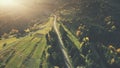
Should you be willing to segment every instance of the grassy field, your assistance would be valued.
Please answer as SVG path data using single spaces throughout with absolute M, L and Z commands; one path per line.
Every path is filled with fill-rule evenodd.
M 2 49 L 4 44 L 6 43 L 7 45 L 12 43 L 18 40 L 18 39 L 14 37 L 12 38 L 0 40 L 0 51 Z
M 43 28 L 33 33 L 32 34 L 31 36 L 29 35 L 26 36 L 18 39 L 16 38 L 12 38 L 1 40 L 0 41 L 0 50 L 1 48 L 0 53 L 0 68 L 39 68 L 40 66 L 40 65 L 45 67 L 48 65 L 44 65 L 48 63 L 45 61 L 43 61 L 43 57 L 44 59 L 47 58 L 45 54 L 44 56 L 45 52 L 46 47 L 47 49 L 47 44 L 46 37 L 45 37 L 48 32 L 52 29 L 52 27 L 53 23 L 52 25 L 53 18 L 50 18 L 48 22 L 47 23 L 38 25 L 38 26 L 43 27 Z M 3 44 L 4 44 L 7 43 L 7 47 L 6 45 L 3 49 Z

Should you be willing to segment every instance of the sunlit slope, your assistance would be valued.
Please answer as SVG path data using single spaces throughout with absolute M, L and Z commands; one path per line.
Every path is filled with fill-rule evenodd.
M 0 68 L 39 68 L 40 64 L 46 64 L 45 66 L 47 66 L 47 65 L 45 61 L 43 61 L 43 58 L 46 59 L 45 56 L 48 53 L 45 53 L 46 47 L 47 49 L 47 44 L 46 37 L 45 37 L 47 33 L 51 30 L 52 26 L 52 20 L 53 20 L 51 17 L 50 19 L 47 23 L 38 25 L 38 26 L 43 27 L 43 28 L 26 36 L 15 41 L 14 40 L 10 43 L 6 44 L 8 45 L 6 46 L 2 49 L 1 48 L 0 55 Z M 9 40 L 0 41 L 3 42 L 8 42 L 11 40 L 7 39 Z
M 18 40 L 19 39 L 14 38 L 10 38 L 8 39 L 0 40 L 0 51 L 3 47 L 3 46 L 5 43 L 10 44 Z

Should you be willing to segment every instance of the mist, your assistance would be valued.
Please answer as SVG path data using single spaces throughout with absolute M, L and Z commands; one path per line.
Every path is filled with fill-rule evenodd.
M 28 27 L 28 26 L 37 22 L 35 22 L 36 18 L 38 20 L 37 23 L 40 23 L 46 21 L 47 17 L 49 17 L 52 12 L 53 12 L 56 7 L 55 5 L 58 5 L 53 1 L 56 1 L 54 0 L 48 0 L 50 1 L 44 0 L 16 0 L 16 3 L 17 1 L 19 5 L 11 7 L 1 7 L 0 10 L 0 35 L 4 33 L 6 33 L 10 31 L 10 30 L 14 28 L 16 29 L 20 29 L 18 30 L 22 31 Z M 54 4 L 52 3 L 54 2 Z

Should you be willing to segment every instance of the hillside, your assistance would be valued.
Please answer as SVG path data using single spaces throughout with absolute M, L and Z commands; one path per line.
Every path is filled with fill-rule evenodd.
M 19 14 L 15 11 L 9 10 L 10 14 L 5 10 L 2 12 L 5 12 L 9 14 L 5 16 L 4 17 L 5 13 L 0 19 L 0 25 L 2 29 L 0 29 L 2 36 L 1 34 L 0 43 L 0 68 L 120 68 L 120 18 L 120 10 L 119 5 L 120 7 L 120 1 L 118 0 L 106 0 L 108 1 L 102 0 L 49 0 L 51 1 L 44 0 L 40 1 L 38 0 L 32 1 L 24 0 L 26 1 L 21 1 L 22 4 L 28 4 L 26 5 L 33 8 L 28 10 L 23 14 L 22 12 L 20 13 Z M 18 18 L 14 20 L 13 21 L 14 18 Z M 30 23 L 25 23 L 25 22 L 29 22 Z M 13 16 L 16 15 L 17 17 Z M 8 17 L 11 16 L 13 17 Z M 7 24 L 10 23 L 12 24 Z M 5 26 L 7 27 L 2 27 Z

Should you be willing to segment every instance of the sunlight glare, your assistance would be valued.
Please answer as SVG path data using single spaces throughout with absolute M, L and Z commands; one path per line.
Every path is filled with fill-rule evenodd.
M 9 7 L 10 6 L 14 6 L 18 3 L 14 0 L 0 0 L 0 5 Z

